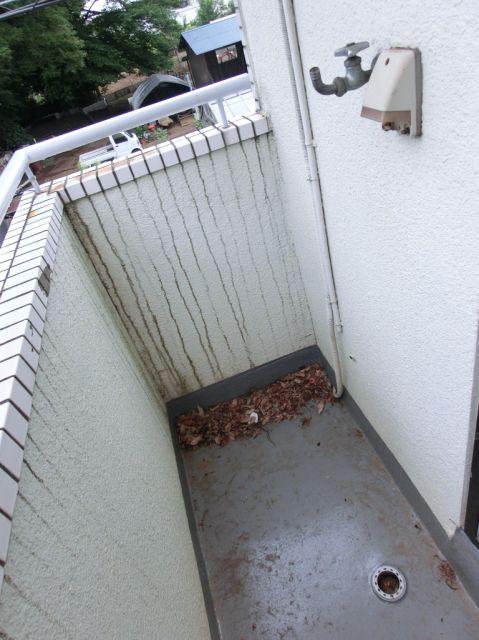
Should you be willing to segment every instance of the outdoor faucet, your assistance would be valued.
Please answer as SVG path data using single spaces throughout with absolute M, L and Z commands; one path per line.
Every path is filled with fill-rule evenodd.
M 339 97 L 343 96 L 346 92 L 357 89 L 367 83 L 371 74 L 375 61 L 374 59 L 370 70 L 364 70 L 361 66 L 361 57 L 355 54 L 369 47 L 369 42 L 364 41 L 357 43 L 349 43 L 346 46 L 336 50 L 334 54 L 336 57 L 347 56 L 344 62 L 345 70 L 345 77 L 336 77 L 331 84 L 326 84 L 322 82 L 320 71 L 318 67 L 314 67 L 310 69 L 310 75 L 312 83 L 316 91 L 323 95 L 330 95 L 334 94 Z

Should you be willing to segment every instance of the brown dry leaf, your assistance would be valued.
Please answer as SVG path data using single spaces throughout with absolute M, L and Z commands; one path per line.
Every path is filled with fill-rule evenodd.
M 333 392 L 325 372 L 317 362 L 258 390 L 254 390 L 248 394 L 205 409 L 199 406 L 194 410 L 179 417 L 176 424 L 180 445 L 184 448 L 214 444 L 223 446 L 239 438 L 253 438 L 263 432 L 265 425 L 295 418 L 307 402 L 316 401 L 319 413 L 323 413 L 326 403 L 334 402 Z M 302 423 L 306 426 L 307 417 Z

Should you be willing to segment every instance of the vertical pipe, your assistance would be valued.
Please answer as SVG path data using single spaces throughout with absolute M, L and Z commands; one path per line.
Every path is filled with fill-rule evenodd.
M 341 321 L 332 268 L 331 258 L 324 213 L 320 181 L 310 114 L 306 91 L 296 24 L 292 0 L 282 0 L 282 5 L 296 93 L 303 133 L 308 166 L 309 178 L 311 186 L 316 227 L 320 251 L 322 266 L 327 292 L 329 332 L 332 346 L 333 368 L 335 373 L 336 383 L 335 396 L 340 397 L 344 390 L 343 386 L 338 341 L 338 337 L 342 330 Z

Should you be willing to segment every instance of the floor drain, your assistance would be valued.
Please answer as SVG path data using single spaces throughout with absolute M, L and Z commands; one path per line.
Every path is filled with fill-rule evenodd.
M 385 565 L 381 565 L 373 572 L 371 580 L 371 585 L 374 592 L 381 600 L 388 602 L 396 602 L 403 598 L 406 592 L 406 580 L 404 575 L 400 570 L 395 567 Z

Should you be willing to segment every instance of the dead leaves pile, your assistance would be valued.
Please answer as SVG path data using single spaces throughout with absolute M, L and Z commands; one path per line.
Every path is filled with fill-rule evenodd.
M 263 388 L 234 399 L 211 407 L 205 410 L 200 407 L 179 417 L 176 423 L 181 448 L 189 448 L 214 444 L 223 446 L 237 439 L 256 437 L 269 424 L 295 418 L 307 402 L 315 400 L 318 404 L 318 411 L 321 413 L 326 403 L 332 403 L 334 399 L 332 389 L 324 370 L 318 363 L 314 363 Z

